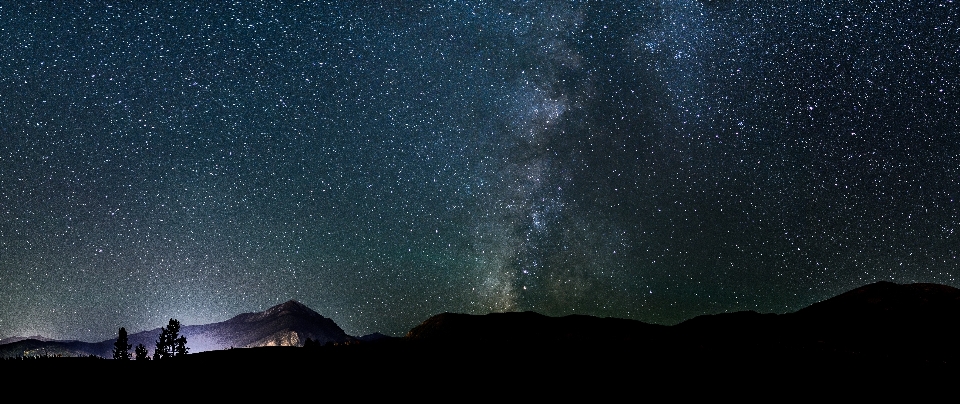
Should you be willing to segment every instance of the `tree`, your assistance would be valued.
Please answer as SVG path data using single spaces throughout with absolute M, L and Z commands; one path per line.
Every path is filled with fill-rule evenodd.
M 150 358 L 148 355 L 148 351 L 146 347 L 141 343 L 136 347 L 135 352 L 135 359 L 138 360 L 149 360 Z
M 118 332 L 118 337 L 114 345 L 113 359 L 122 360 L 130 360 L 130 351 L 131 346 L 128 342 L 127 333 L 125 328 L 121 327 Z
M 180 325 L 179 321 L 175 319 L 170 319 L 169 323 L 166 327 L 162 329 L 157 342 L 153 357 L 156 360 L 170 358 L 177 356 L 186 355 L 188 351 L 187 342 L 185 337 L 179 335 Z
M 174 349 L 175 355 L 178 356 L 186 355 L 190 349 L 186 346 L 187 342 L 186 337 L 181 335 L 176 339 L 176 343 Z

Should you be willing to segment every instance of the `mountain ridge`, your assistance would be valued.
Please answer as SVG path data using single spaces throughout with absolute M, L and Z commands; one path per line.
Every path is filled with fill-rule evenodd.
M 676 358 L 712 357 L 727 360 L 747 360 L 767 364 L 775 358 L 785 358 L 809 364 L 816 360 L 847 365 L 860 361 L 888 361 L 907 364 L 960 362 L 960 349 L 955 343 L 960 337 L 960 289 L 938 284 L 901 284 L 878 282 L 846 292 L 791 313 L 780 314 L 745 311 L 698 316 L 672 326 L 660 326 L 633 320 L 592 318 L 593 325 L 588 328 L 575 316 L 549 318 L 536 313 L 495 313 L 480 315 L 444 313 L 431 317 L 412 329 L 405 338 L 414 342 L 448 346 L 456 345 L 513 347 L 526 346 L 532 341 L 562 349 L 573 346 L 598 343 L 643 356 L 649 354 L 660 355 L 664 363 Z M 655 347 L 652 352 L 638 353 L 644 347 Z
M 243 313 L 221 322 L 181 326 L 180 334 L 187 338 L 187 345 L 191 353 L 225 349 L 267 346 L 302 346 L 308 338 L 319 343 L 344 342 L 353 340 L 332 320 L 321 315 L 296 300 L 290 300 L 260 312 Z M 115 338 L 97 342 L 61 341 L 44 338 L 30 338 L 12 337 L 5 340 L 13 340 L 6 344 L 0 344 L 0 357 L 11 357 L 45 355 L 82 356 L 94 355 L 107 358 L 111 357 Z M 133 348 L 142 343 L 152 355 L 161 327 L 128 334 L 128 342 Z
M 817 358 L 848 363 L 866 358 L 891 358 L 906 363 L 943 363 L 960 359 L 960 350 L 953 342 L 960 338 L 960 289 L 938 284 L 899 284 L 879 282 L 845 292 L 791 313 L 779 314 L 746 311 L 698 316 L 672 326 L 645 323 L 635 320 L 575 315 L 552 317 L 534 312 L 515 312 L 483 314 L 439 313 L 414 326 L 404 338 L 376 338 L 377 342 L 362 343 L 360 339 L 348 336 L 331 320 L 292 300 L 255 313 L 244 313 L 219 323 L 182 327 L 192 353 L 238 347 L 302 346 L 308 337 L 317 342 L 314 348 L 332 341 L 395 346 L 447 347 L 435 352 L 469 352 L 480 360 L 478 353 L 514 352 L 521 347 L 548 355 L 558 349 L 570 352 L 570 347 L 590 347 L 611 354 L 620 350 L 664 359 L 670 357 L 752 358 L 757 361 L 769 361 L 776 357 L 809 362 Z M 46 342 L 27 340 L 16 343 L 41 353 L 45 346 L 76 346 L 89 343 Z M 131 334 L 130 344 L 149 338 L 145 346 L 151 347 L 159 329 Z M 304 323 L 333 330 L 324 340 L 303 327 Z M 113 339 L 97 343 L 101 357 L 110 355 Z M 6 346 L 0 345 L 0 357 Z

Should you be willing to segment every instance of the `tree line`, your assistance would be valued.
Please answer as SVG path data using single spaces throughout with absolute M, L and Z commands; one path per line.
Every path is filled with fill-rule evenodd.
M 180 329 L 180 324 L 178 320 L 171 318 L 167 326 L 161 329 L 152 358 L 154 360 L 165 359 L 185 355 L 187 354 L 189 350 L 185 336 L 179 335 Z M 113 358 L 120 360 L 130 360 L 131 356 L 130 352 L 131 346 L 128 342 L 127 331 L 122 326 L 118 332 L 118 337 L 114 345 Z M 152 359 L 148 355 L 148 349 L 141 343 L 135 348 L 133 359 L 140 360 L 148 360 Z

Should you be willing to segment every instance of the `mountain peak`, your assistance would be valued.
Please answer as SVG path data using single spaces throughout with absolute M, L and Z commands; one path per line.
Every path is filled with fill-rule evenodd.
M 949 286 L 926 283 L 903 284 L 881 281 L 855 289 L 799 310 L 796 314 L 807 315 L 833 316 L 840 318 L 863 318 L 864 316 L 895 315 L 914 318 L 918 316 L 936 316 L 956 310 L 960 310 L 960 290 Z
M 298 300 L 291 299 L 279 305 L 273 307 L 282 307 L 286 309 L 309 309 L 307 306 L 297 301 Z
M 318 313 L 305 305 L 295 300 L 292 299 L 270 308 L 264 311 L 264 314 L 269 315 L 279 316 L 291 314 L 297 314 L 315 316 L 320 316 Z
M 324 319 L 324 317 L 309 307 L 293 299 L 271 307 L 261 312 L 256 312 L 241 314 L 229 320 L 233 322 L 253 322 L 290 316 L 308 318 Z
M 49 338 L 38 335 L 30 336 L 25 337 L 21 336 L 14 336 L 6 338 L 0 339 L 0 345 L 22 341 L 27 340 L 34 340 L 42 342 L 56 342 L 60 340 L 58 340 Z M 61 342 L 67 342 L 66 340 Z

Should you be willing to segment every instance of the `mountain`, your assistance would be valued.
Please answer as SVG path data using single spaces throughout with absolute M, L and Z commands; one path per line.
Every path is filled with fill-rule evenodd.
M 405 340 L 438 344 L 450 344 L 465 343 L 479 345 L 522 344 L 587 344 L 599 341 L 626 343 L 645 341 L 651 336 L 662 332 L 668 327 L 644 323 L 639 321 L 614 318 L 600 318 L 582 315 L 571 315 L 563 317 L 549 317 L 536 312 L 520 312 L 494 313 L 483 315 L 476 315 L 445 313 L 433 316 L 414 328 L 405 336 Z
M 945 358 L 960 359 L 960 347 L 956 343 L 960 338 L 960 289 L 938 284 L 921 283 L 900 285 L 888 282 L 879 282 L 850 291 L 802 309 L 787 316 L 801 335 L 837 350 L 854 351 L 875 356 L 898 357 L 911 357 L 929 361 L 941 361 Z
M 681 323 L 675 327 L 685 329 L 703 331 L 715 328 L 758 329 L 787 328 L 853 330 L 895 326 L 916 329 L 936 328 L 941 329 L 956 328 L 960 306 L 960 290 L 949 286 L 925 283 L 907 284 L 897 284 L 889 282 L 877 282 L 844 293 L 801 309 L 796 312 L 781 315 L 756 313 L 752 311 L 699 316 Z
M 345 342 L 351 339 L 341 328 L 330 319 L 324 317 L 301 303 L 292 300 L 260 312 L 241 314 L 223 322 L 201 325 L 182 326 L 180 334 L 186 337 L 190 353 L 237 348 L 269 346 L 302 346 L 308 338 L 323 344 L 330 342 Z M 95 355 L 107 358 L 112 357 L 114 339 L 93 343 L 74 341 L 43 341 L 36 338 L 27 338 L 0 345 L 0 357 L 8 357 L 46 355 L 78 356 Z M 128 341 L 134 348 L 139 344 L 143 344 L 152 353 L 161 329 L 157 328 L 128 335 Z
M 112 357 L 112 351 L 111 352 L 106 355 L 101 354 L 107 345 L 112 350 L 112 340 L 107 344 L 106 342 L 94 343 L 75 341 L 66 341 L 52 340 L 47 338 L 37 339 L 31 338 L 19 339 L 17 341 L 0 345 L 0 358 L 22 357 L 55 356 L 72 357 L 94 355 L 106 357 Z
M 378 332 L 375 333 L 364 335 L 356 338 L 358 341 L 366 343 L 379 342 L 387 341 L 396 339 L 398 338 L 385 335 Z
M 204 325 L 186 326 L 180 331 L 187 339 L 192 352 L 266 346 L 302 346 L 308 338 L 323 344 L 330 342 L 344 342 L 351 338 L 337 325 L 330 319 L 324 317 L 301 303 L 292 300 L 260 312 L 240 314 L 224 322 Z M 154 340 L 159 333 L 159 332 L 149 334 Z
M 37 335 L 38 336 L 23 337 L 17 336 L 0 339 L 0 345 L 8 344 L 25 340 L 30 339 L 42 342 L 58 341 L 53 339 L 48 338 Z M 63 342 L 68 342 L 67 340 Z
M 258 313 L 242 314 L 221 323 L 182 327 L 192 353 L 217 350 L 208 354 L 187 356 L 194 363 L 243 363 L 252 358 L 314 362 L 323 361 L 332 369 L 352 366 L 362 373 L 370 369 L 403 368 L 409 374 L 446 375 L 469 369 L 475 377 L 505 372 L 518 376 L 544 371 L 562 377 L 582 374 L 583 369 L 595 369 L 594 377 L 613 377 L 610 364 L 625 364 L 659 374 L 726 374 L 747 368 L 756 374 L 773 375 L 772 370 L 817 373 L 825 369 L 836 373 L 882 369 L 944 369 L 960 359 L 960 289 L 934 284 L 897 284 L 881 282 L 855 289 L 789 314 L 763 314 L 750 311 L 699 316 L 671 327 L 632 320 L 575 315 L 554 318 L 533 312 L 494 313 L 483 315 L 448 313 L 437 314 L 410 330 L 404 338 L 380 338 L 378 343 L 354 343 L 325 348 L 325 342 L 357 342 L 361 340 L 346 335 L 335 323 L 293 300 Z M 0 356 L 54 354 L 110 356 L 113 340 L 96 343 L 26 340 L 0 346 Z M 130 343 L 154 347 L 158 329 L 129 335 Z M 302 346 L 307 338 L 320 342 L 311 348 L 299 349 L 284 346 Z M 230 347 L 258 347 L 232 351 Z
M 795 314 L 805 317 L 840 323 L 891 320 L 918 320 L 939 322 L 960 312 L 960 289 L 943 285 L 926 283 L 906 284 L 897 284 L 889 282 L 878 282 L 842 294 L 799 310 Z
M 864 366 L 868 363 L 882 367 L 888 362 L 914 366 L 918 364 L 937 364 L 941 366 L 960 360 L 960 347 L 955 342 L 960 339 L 960 290 L 949 286 L 928 283 L 904 284 L 878 282 L 846 292 L 791 313 L 778 315 L 745 312 L 700 316 L 672 327 L 676 340 L 686 348 L 708 355 L 719 355 L 723 352 L 737 352 L 755 358 L 786 358 L 799 363 L 827 363 Z
M 584 316 L 548 317 L 533 312 L 478 315 L 444 313 L 431 317 L 410 331 L 404 339 L 417 344 L 445 347 L 447 356 L 456 350 L 461 357 L 474 350 L 496 346 L 482 354 L 491 357 L 508 352 L 512 355 L 527 355 L 530 346 L 550 346 L 538 356 L 542 362 L 560 347 L 567 357 L 592 358 L 605 355 L 610 360 L 638 360 L 676 369 L 706 365 L 721 367 L 740 366 L 759 369 L 781 367 L 789 363 L 797 370 L 828 366 L 837 369 L 882 367 L 897 364 L 907 366 L 943 366 L 960 360 L 960 290 L 948 286 L 932 284 L 899 284 L 880 282 L 847 292 L 792 313 L 782 314 L 763 314 L 750 311 L 699 316 L 671 327 L 646 324 L 638 321 Z

